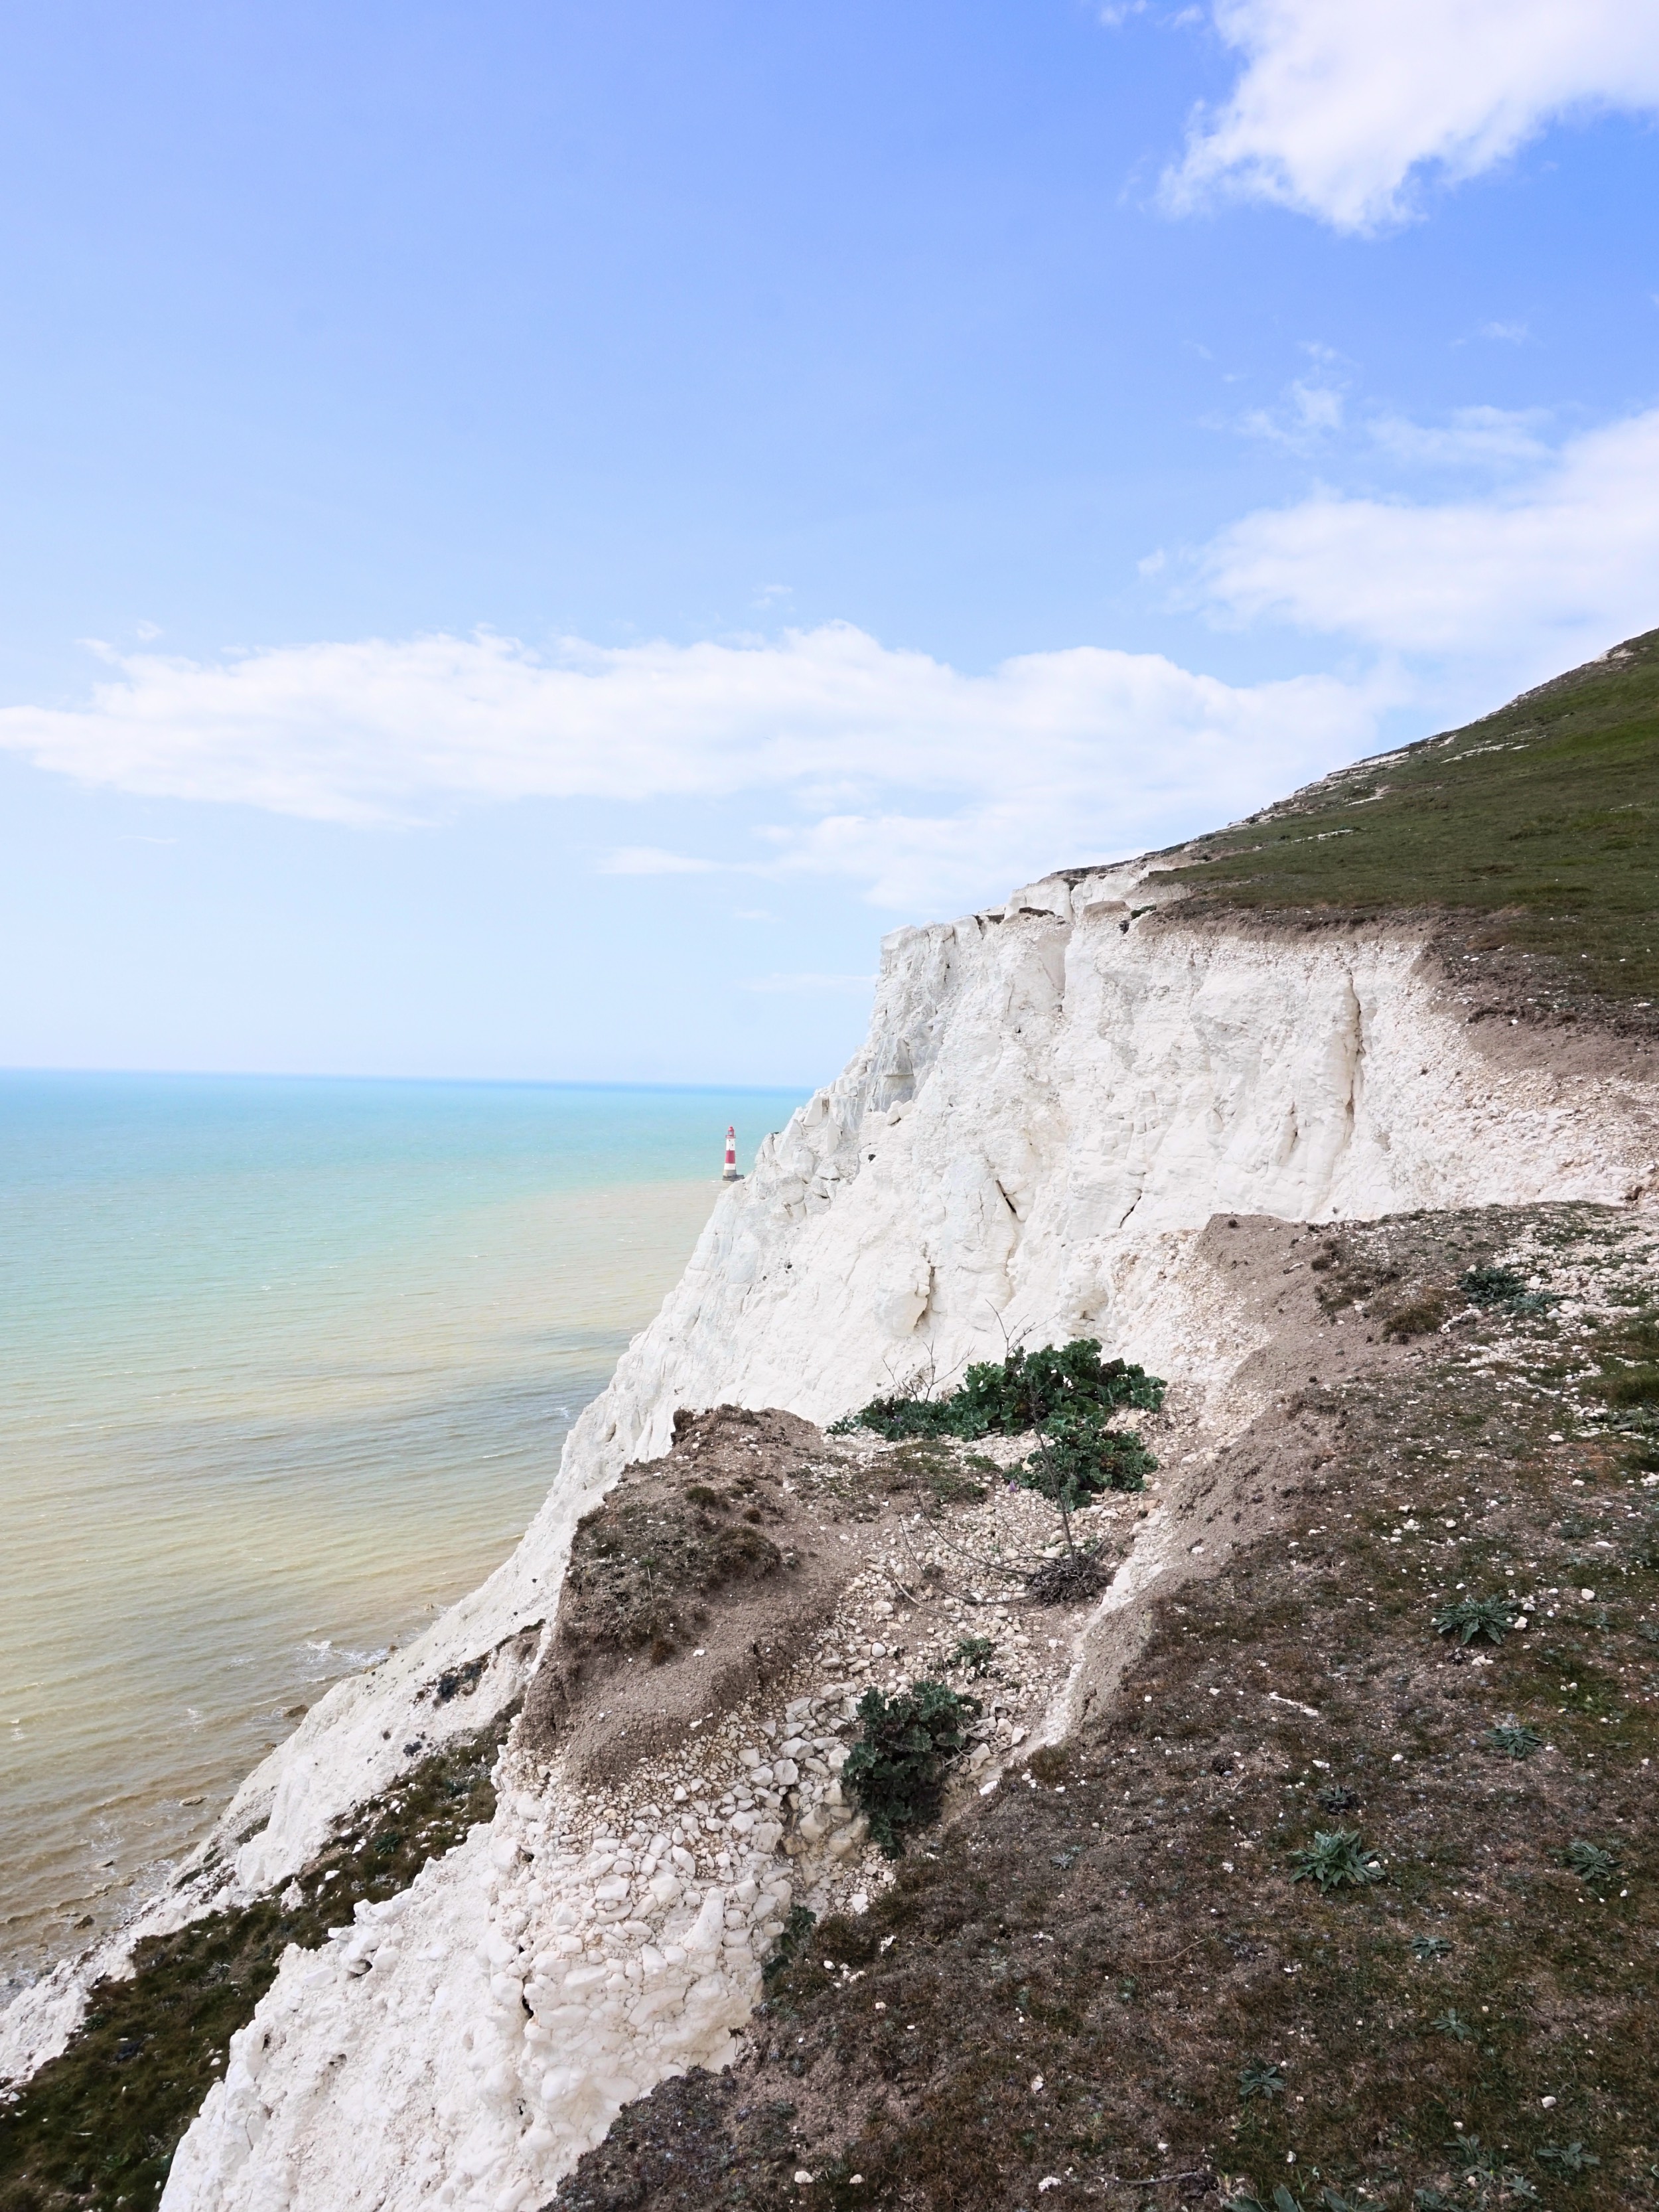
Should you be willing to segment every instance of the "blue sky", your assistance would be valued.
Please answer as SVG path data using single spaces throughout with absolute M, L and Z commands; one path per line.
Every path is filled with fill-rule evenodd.
M 993 899 L 1042 869 L 1170 842 L 1361 753 L 1475 712 L 1659 619 L 1658 6 L 1651 0 L 1215 0 L 1215 5 L 851 4 L 103 6 L 25 2 L 9 12 L 0 89 L 0 1059 L 10 1064 L 750 1081 L 821 1080 L 857 1042 L 882 932 Z

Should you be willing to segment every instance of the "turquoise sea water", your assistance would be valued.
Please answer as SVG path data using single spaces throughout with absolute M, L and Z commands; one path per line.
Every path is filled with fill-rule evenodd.
M 738 1124 L 741 1160 L 800 1103 L 798 1092 L 0 1073 L 0 1987 L 106 1925 L 198 1836 L 240 1779 L 329 1680 L 409 1637 L 504 1557 L 552 1483 L 567 1430 L 678 1276 L 715 1198 L 726 1123 Z

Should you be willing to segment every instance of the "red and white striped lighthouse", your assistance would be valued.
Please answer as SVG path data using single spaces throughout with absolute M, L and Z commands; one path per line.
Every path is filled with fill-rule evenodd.
M 737 1161 L 735 1131 L 734 1126 L 729 1126 L 726 1134 L 723 1181 L 729 1182 L 740 1179 Z

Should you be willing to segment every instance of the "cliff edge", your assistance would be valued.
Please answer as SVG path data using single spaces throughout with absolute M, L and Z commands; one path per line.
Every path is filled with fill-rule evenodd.
M 0 2065 L 32 2088 L 9 2114 L 22 2206 L 155 2201 L 96 2179 L 49 2180 L 24 2124 L 74 2058 L 91 1984 L 111 1989 L 159 1943 L 271 1911 L 262 1965 L 200 2055 L 201 2107 L 180 2144 L 147 2154 L 169 2212 L 343 2212 L 347 2207 L 537 2206 L 653 2084 L 739 2057 L 766 1960 L 795 1907 L 872 1926 L 892 1881 L 836 1786 L 860 1688 L 904 1676 L 882 1623 L 906 1613 L 910 1659 L 943 1665 L 957 1609 L 983 1607 L 1010 1655 L 1009 1687 L 963 1808 L 1036 1789 L 1027 1756 L 1100 1721 L 1176 1591 L 1219 1577 L 1254 1545 L 1289 1540 L 1258 1470 L 1317 1461 L 1323 1415 L 1291 1419 L 1297 1391 L 1370 1389 L 1423 1355 L 1354 1301 L 1337 1315 L 1319 1297 L 1316 1240 L 1338 1225 L 1563 1206 L 1650 1224 L 1659 1166 L 1659 1099 L 1647 1025 L 1647 908 L 1626 896 L 1628 836 L 1652 880 L 1655 638 L 1482 725 L 1352 772 L 1224 837 L 1117 866 L 1062 870 L 988 910 L 885 939 L 869 1036 L 848 1068 L 762 1146 L 750 1177 L 723 1193 L 682 1281 L 570 1437 L 556 1486 L 511 1559 L 416 1644 L 333 1690 L 246 1782 L 173 1892 L 105 1954 L 64 1967 L 0 2019 Z M 1043 1627 L 939 1558 L 938 1616 L 920 1611 L 905 1508 L 885 1492 L 868 1520 L 801 1504 L 871 1480 L 872 1443 L 824 1437 L 826 1425 L 876 1395 L 945 1389 L 971 1362 L 1084 1336 L 1170 1380 L 1156 1486 L 1126 1528 L 1107 1592 Z M 685 1478 L 689 1415 L 765 1416 L 766 1515 L 781 1512 L 813 1595 L 785 1650 L 704 1685 L 702 1649 L 674 1649 L 672 1723 L 621 1758 L 561 1729 L 560 1613 L 570 1550 L 625 1471 L 645 1498 Z M 377 1885 L 368 1863 L 346 1881 L 356 1910 L 317 1945 L 325 1864 L 390 1830 L 382 1808 L 479 1744 L 494 1764 L 486 1815 Z M 1605 900 L 1537 877 L 1528 807 L 1571 769 L 1620 888 Z M 1533 872 L 1499 902 L 1482 841 L 1501 834 Z M 1438 839 L 1431 896 L 1400 872 L 1424 821 Z M 1443 1261 L 1418 1258 L 1441 1316 L 1419 1337 L 1454 1326 Z M 1446 823 L 1465 824 L 1467 904 L 1445 873 Z M 1393 840 L 1397 857 L 1343 875 L 1331 854 Z M 1571 960 L 1571 912 L 1593 914 L 1595 960 Z M 793 1770 L 769 1803 L 747 1775 Z

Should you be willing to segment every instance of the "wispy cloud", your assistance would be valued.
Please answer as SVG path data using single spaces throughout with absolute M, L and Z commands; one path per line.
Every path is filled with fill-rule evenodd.
M 1173 211 L 1186 212 L 1222 196 L 1279 203 L 1349 231 L 1370 231 L 1409 216 L 1423 179 L 1467 179 L 1505 160 L 1553 119 L 1592 109 L 1659 110 L 1659 9 L 1642 0 L 1214 0 L 1212 16 L 1218 33 L 1242 58 L 1243 70 L 1227 101 L 1195 114 L 1183 159 L 1164 179 L 1164 201 Z
M 1504 410 L 1486 405 L 1455 410 L 1444 425 L 1422 424 L 1394 416 L 1375 416 L 1366 426 L 1371 440 L 1395 460 L 1408 465 L 1437 469 L 1504 468 L 1542 464 L 1551 459 L 1552 448 L 1543 434 L 1552 422 L 1548 410 Z
M 1659 409 L 1573 437 L 1553 450 L 1538 441 L 1528 418 L 1489 414 L 1449 434 L 1462 459 L 1487 441 L 1520 467 L 1482 495 L 1448 501 L 1386 501 L 1322 489 L 1293 504 L 1249 514 L 1212 539 L 1194 564 L 1196 596 L 1229 622 L 1279 621 L 1396 653 L 1509 659 L 1515 666 L 1546 669 L 1586 657 L 1621 636 L 1651 627 L 1659 613 Z
M 1285 404 L 1277 410 L 1254 410 L 1243 416 L 1240 427 L 1248 434 L 1298 453 L 1310 453 L 1344 427 L 1346 399 L 1342 391 L 1328 385 L 1314 385 L 1297 380 L 1288 387 Z
M 419 822 L 465 804 L 536 799 L 745 800 L 759 838 L 722 818 L 733 846 L 720 857 L 623 844 L 599 864 L 624 876 L 703 872 L 725 866 L 757 875 L 827 874 L 856 882 L 878 902 L 908 908 L 988 896 L 1066 854 L 1097 860 L 1161 843 L 1200 819 L 1248 808 L 1364 748 L 1385 699 L 1380 685 L 1318 676 L 1236 687 L 1158 657 L 1086 647 L 1024 656 L 970 676 L 921 653 L 890 648 L 851 625 L 830 624 L 766 641 L 596 647 L 574 641 L 546 655 L 492 633 L 272 647 L 210 662 L 101 648 L 108 672 L 82 707 L 0 709 L 0 744 L 90 784 L 362 825 Z

